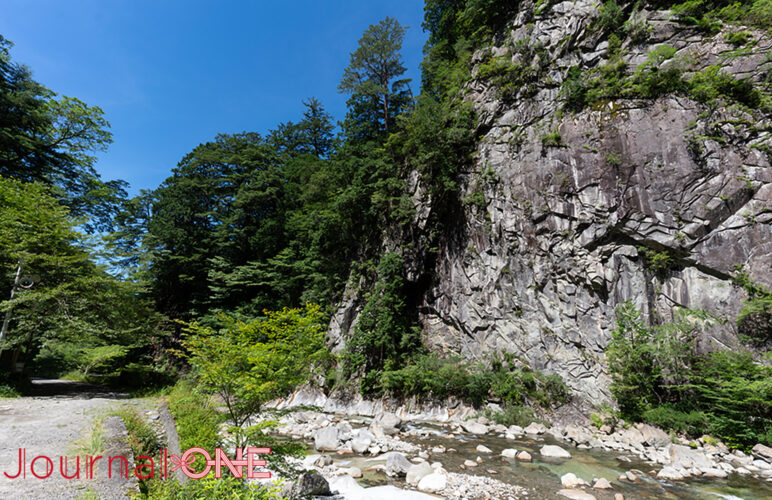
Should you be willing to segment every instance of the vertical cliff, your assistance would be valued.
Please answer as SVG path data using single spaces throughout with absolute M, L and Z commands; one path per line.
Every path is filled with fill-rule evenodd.
M 731 25 L 709 30 L 685 22 L 669 11 L 623 7 L 625 23 L 614 30 L 603 24 L 602 3 L 581 0 L 555 3 L 524 1 L 500 38 L 475 53 L 464 97 L 475 108 L 479 133 L 473 162 L 460 173 L 460 217 L 444 224 L 452 229 L 441 239 L 434 259 L 417 259 L 405 252 L 407 275 L 417 291 L 417 311 L 425 344 L 435 351 L 479 359 L 494 351 L 515 352 L 535 369 L 558 374 L 583 398 L 597 403 L 609 400 L 604 351 L 614 325 L 614 307 L 630 299 L 654 322 L 668 320 L 677 306 L 704 309 L 728 321 L 710 328 L 698 341 L 699 349 L 731 348 L 740 342 L 735 319 L 747 295 L 730 280 L 740 267 L 757 283 L 772 285 L 772 122 L 767 95 L 772 69 L 772 41 L 762 30 Z M 352 286 L 333 319 L 330 331 L 338 349 L 342 348 L 363 305 L 359 293 Z M 414 227 L 423 228 L 433 211 L 432 200 L 417 172 L 407 178 L 416 209 Z M 384 248 L 396 248 L 394 234 L 386 234 Z

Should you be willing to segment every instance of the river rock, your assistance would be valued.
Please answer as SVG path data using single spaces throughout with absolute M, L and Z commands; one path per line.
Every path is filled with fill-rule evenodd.
M 532 460 L 532 456 L 526 451 L 521 451 L 516 455 L 516 459 L 520 461 L 529 462 L 533 461 Z
M 316 431 L 314 435 L 314 446 L 317 451 L 336 451 L 341 445 L 338 435 L 338 429 L 334 427 L 325 427 Z
M 686 469 L 691 468 L 713 468 L 713 463 L 703 452 L 681 445 L 670 444 L 667 449 L 670 459 L 670 465 L 676 468 L 682 468 Z
M 418 484 L 418 490 L 430 493 L 437 493 L 445 489 L 447 485 L 447 477 L 443 474 L 435 472 L 423 477 Z
M 561 483 L 564 488 L 575 488 L 581 486 L 585 486 L 589 484 L 582 479 L 578 477 L 573 473 L 567 473 L 561 477 Z
M 647 424 L 639 424 L 637 427 L 643 438 L 644 443 L 657 448 L 664 447 L 671 443 L 671 436 L 661 429 Z
M 631 482 L 639 482 L 640 480 L 639 475 L 632 471 L 626 471 L 624 475 L 620 476 L 620 479 L 625 479 Z
M 703 477 L 710 478 L 725 478 L 729 475 L 724 470 L 717 468 L 701 468 L 700 471 Z
M 338 438 L 342 441 L 347 441 L 351 439 L 353 430 L 351 426 L 348 422 L 343 421 L 337 424 L 338 434 Z
M 571 458 L 570 453 L 564 449 L 558 446 L 554 445 L 545 445 L 540 449 L 540 453 L 542 456 L 556 458 Z
M 547 429 L 543 424 L 535 423 L 537 422 L 533 422 L 527 426 L 523 431 L 527 434 L 537 435 L 544 434 Z
M 659 471 L 656 476 L 658 479 L 673 480 L 681 480 L 685 478 L 684 474 L 680 471 L 674 467 L 666 466 Z
M 581 490 L 575 489 L 563 489 L 558 491 L 558 494 L 564 497 L 568 498 L 572 500 L 596 500 L 596 497 L 592 495 Z
M 638 429 L 632 427 L 625 430 L 621 433 L 619 440 L 623 443 L 629 446 L 643 446 L 644 438 L 642 434 Z
M 322 455 L 321 455 L 315 460 L 314 465 L 318 467 L 324 467 L 332 464 L 333 460 L 331 456 L 324 454 Z
M 363 453 L 369 449 L 375 439 L 374 434 L 369 431 L 365 429 L 359 429 L 354 433 L 350 444 L 353 451 L 357 453 Z
M 478 463 L 474 461 L 468 459 L 464 461 L 463 465 L 466 467 L 477 467 L 478 465 Z
M 330 487 L 328 481 L 317 472 L 306 472 L 299 476 L 291 488 L 290 498 L 308 498 L 314 496 L 327 496 L 331 495 Z
M 385 471 L 388 476 L 399 476 L 406 475 L 407 471 L 414 465 L 405 456 L 405 455 L 399 452 L 390 452 L 385 454 L 386 460 Z
M 406 474 L 406 482 L 411 485 L 415 486 L 426 476 L 433 473 L 434 471 L 430 465 L 426 462 L 423 463 L 412 465 L 408 470 Z
M 473 421 L 467 421 L 461 423 L 461 427 L 467 432 L 478 435 L 483 435 L 488 432 L 488 428 L 486 425 Z
M 517 450 L 513 449 L 506 449 L 501 452 L 501 456 L 508 458 L 515 458 L 517 454 Z
M 492 453 L 492 450 L 485 446 L 481 444 L 476 447 L 476 451 L 480 452 L 481 453 L 488 453 L 488 454 Z
M 380 430 L 384 435 L 391 436 L 399 433 L 399 432 L 402 421 L 395 413 L 385 412 L 378 415 L 371 424 L 371 429 L 377 437 L 378 433 L 376 430 Z
M 331 478 L 329 482 L 330 489 L 338 492 L 338 494 L 344 495 L 353 493 L 358 495 L 364 489 L 351 475 L 344 475 L 340 476 L 336 476 Z
M 601 477 L 601 478 L 596 479 L 593 485 L 594 490 L 595 489 L 611 489 L 612 487 L 611 483 L 605 478 Z
M 772 462 L 772 448 L 761 444 L 757 444 L 752 448 L 751 453 L 755 456 L 768 462 Z
M 577 444 L 588 444 L 593 437 L 587 432 L 585 430 L 573 425 L 568 425 L 565 430 L 565 438 Z
M 515 425 L 512 425 L 507 428 L 507 432 L 516 436 L 522 435 L 524 432 L 523 428 L 519 426 Z

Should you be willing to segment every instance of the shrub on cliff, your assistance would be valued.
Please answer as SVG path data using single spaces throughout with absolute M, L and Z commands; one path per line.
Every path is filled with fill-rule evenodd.
M 490 360 L 488 364 L 465 361 L 458 357 L 440 358 L 434 354 L 425 354 L 413 357 L 403 368 L 391 369 L 388 365 L 380 377 L 380 388 L 388 394 L 401 397 L 416 396 L 426 398 L 444 399 L 452 396 L 478 407 L 490 399 L 501 402 L 507 407 L 518 407 L 528 404 L 547 408 L 562 405 L 570 400 L 569 388 L 557 374 L 546 375 L 531 369 L 506 352 Z
M 694 436 L 705 434 L 717 436 L 730 445 L 747 448 L 758 442 L 768 443 L 772 438 L 772 367 L 755 362 L 748 352 L 716 352 L 698 355 L 694 349 L 696 333 L 710 325 L 711 319 L 704 313 L 693 311 L 681 311 L 672 322 L 652 326 L 645 323 L 640 312 L 628 301 L 617 308 L 617 326 L 607 349 L 607 357 L 612 381 L 611 390 L 617 400 L 623 417 L 636 421 L 645 421 Z

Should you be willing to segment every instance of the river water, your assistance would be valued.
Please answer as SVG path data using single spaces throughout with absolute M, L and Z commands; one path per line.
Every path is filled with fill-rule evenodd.
M 647 474 L 658 469 L 633 455 L 596 449 L 582 450 L 547 436 L 542 437 L 526 436 L 513 440 L 491 435 L 481 436 L 459 435 L 451 437 L 443 427 L 430 424 L 410 425 L 408 429 L 423 431 L 426 435 L 419 436 L 403 436 L 402 440 L 420 445 L 428 451 L 439 445 L 458 451 L 431 455 L 429 462 L 440 461 L 447 471 L 488 476 L 506 483 L 516 484 L 529 489 L 528 499 L 558 499 L 556 492 L 561 489 L 560 477 L 570 472 L 592 484 L 593 478 L 606 477 L 615 488 L 607 491 L 584 488 L 599 500 L 613 500 L 615 493 L 623 493 L 626 499 L 680 499 L 695 500 L 724 498 L 751 500 L 772 499 L 772 483 L 731 474 L 728 479 L 701 480 L 697 479 L 670 482 L 658 480 Z M 332 455 L 337 465 L 344 466 L 357 466 L 365 473 L 360 481 L 363 486 L 390 484 L 404 487 L 404 483 L 389 478 L 383 473 L 368 469 L 377 464 L 383 464 L 383 460 L 351 455 L 338 456 Z M 539 449 L 546 444 L 555 444 L 571 452 L 571 459 L 550 459 L 540 456 Z M 531 463 L 502 458 L 499 453 L 506 448 L 529 451 L 533 459 Z M 649 477 L 638 483 L 618 480 L 618 476 L 632 469 L 639 469 Z M 478 467 L 462 470 L 461 466 L 466 459 L 474 460 L 479 456 L 484 460 Z M 484 454 L 475 450 L 481 443 L 492 450 L 492 454 Z M 631 461 L 625 462 L 618 460 L 619 455 L 626 457 Z

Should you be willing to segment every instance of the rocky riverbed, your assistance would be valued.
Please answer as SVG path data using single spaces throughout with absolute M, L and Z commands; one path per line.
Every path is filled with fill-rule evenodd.
M 382 412 L 374 418 L 309 411 L 295 411 L 281 418 L 280 434 L 308 443 L 315 452 L 307 457 L 303 465 L 326 479 L 331 494 L 347 499 L 407 498 L 493 499 L 546 498 L 604 499 L 635 498 L 742 498 L 755 499 L 772 497 L 772 449 L 758 444 L 751 454 L 729 450 L 726 446 L 707 437 L 693 442 L 675 439 L 660 429 L 647 425 L 590 427 L 555 424 L 549 427 L 537 422 L 524 427 L 498 425 L 481 416 L 435 423 L 429 420 L 404 420 L 394 413 Z

